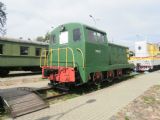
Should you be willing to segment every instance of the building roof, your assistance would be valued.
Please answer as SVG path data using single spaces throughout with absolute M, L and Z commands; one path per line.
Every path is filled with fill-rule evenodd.
M 29 44 L 42 45 L 48 45 L 48 43 L 44 42 L 35 41 L 31 40 L 27 40 L 14 38 L 2 37 L 0 37 L 0 41 L 6 41 L 20 43 L 25 43 Z

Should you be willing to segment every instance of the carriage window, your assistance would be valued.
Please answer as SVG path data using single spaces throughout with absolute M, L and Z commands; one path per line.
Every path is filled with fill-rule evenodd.
M 74 29 L 73 32 L 73 40 L 76 41 L 80 40 L 81 32 L 80 34 L 80 29 L 78 28 L 79 29 Z
M 60 44 L 64 44 L 68 43 L 68 31 L 63 31 L 65 32 L 61 32 L 59 38 Z
M 0 44 L 0 54 L 3 54 L 3 46 L 4 45 Z
M 30 47 L 21 46 L 20 49 L 20 55 L 28 55 L 28 48 Z
M 35 51 L 36 56 L 40 56 L 41 50 L 41 48 L 36 48 Z

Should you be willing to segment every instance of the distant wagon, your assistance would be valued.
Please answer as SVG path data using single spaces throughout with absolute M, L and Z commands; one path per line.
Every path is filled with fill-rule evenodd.
M 150 71 L 158 69 L 160 69 L 160 45 L 155 43 L 149 43 L 146 41 L 139 41 L 135 42 L 135 56 L 130 57 L 129 62 L 134 64 L 136 66 L 135 69 L 137 71 Z
M 40 70 L 39 63 L 40 65 L 40 55 L 42 50 L 46 50 L 48 45 L 47 44 L 47 43 L 38 42 L 29 40 L 16 39 L 10 38 L 0 37 L 0 76 L 5 76 L 10 72 L 8 71 L 18 70 L 31 71 L 35 71 Z

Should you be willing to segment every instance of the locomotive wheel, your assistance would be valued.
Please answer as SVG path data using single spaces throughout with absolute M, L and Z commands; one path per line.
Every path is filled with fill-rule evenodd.
M 107 74 L 108 78 L 107 76 L 107 80 L 110 84 L 113 80 L 114 78 L 114 72 L 113 71 L 109 71 Z
M 94 84 L 98 85 L 102 82 L 103 78 L 103 74 L 100 72 L 95 72 L 93 75 L 93 80 Z
M 123 76 L 122 71 L 123 70 L 117 70 L 116 73 L 117 71 L 116 78 L 119 79 Z

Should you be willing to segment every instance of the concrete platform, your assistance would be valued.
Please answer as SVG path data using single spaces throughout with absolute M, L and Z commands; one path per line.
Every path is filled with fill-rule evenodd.
M 51 107 L 43 110 L 39 111 L 17 118 L 16 120 L 108 120 L 112 115 L 116 113 L 130 102 L 140 95 L 149 88 L 154 85 L 159 84 L 160 84 L 160 71 L 155 72 L 138 76 L 129 80 L 125 81 L 122 82 L 92 93 L 88 94 L 75 98 L 55 104 L 51 105 Z

